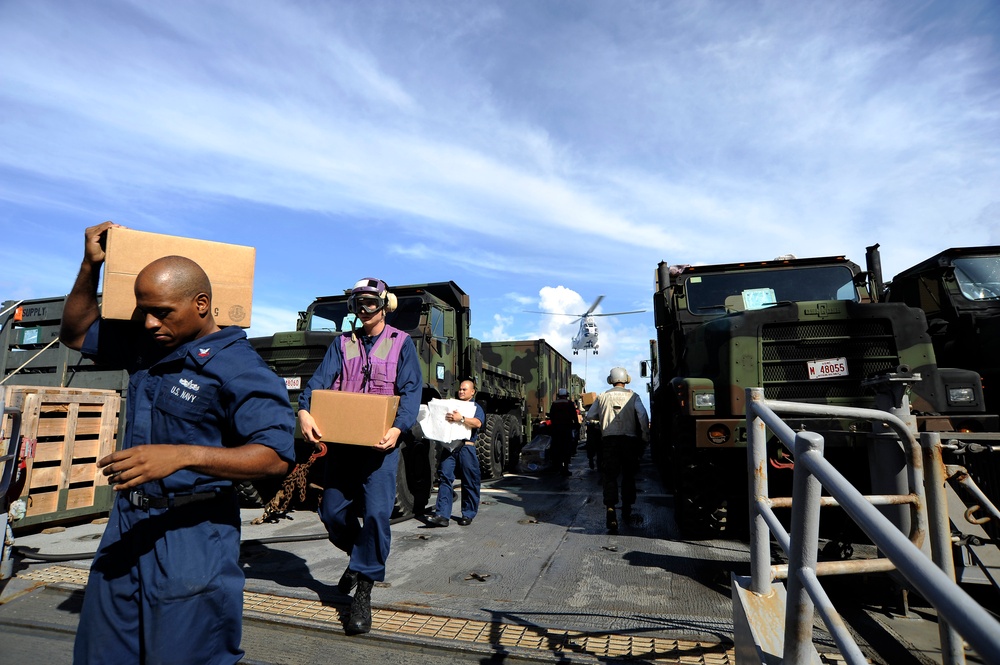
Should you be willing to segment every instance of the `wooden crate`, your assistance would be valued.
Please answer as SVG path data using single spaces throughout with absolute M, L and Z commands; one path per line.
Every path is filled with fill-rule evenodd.
M 4 387 L 6 404 L 20 403 L 22 407 L 21 437 L 30 455 L 27 461 L 26 477 L 20 497 L 28 503 L 26 517 L 13 524 L 16 529 L 36 524 L 68 520 L 109 512 L 113 496 L 110 488 L 96 462 L 116 449 L 121 399 L 117 391 L 16 385 Z

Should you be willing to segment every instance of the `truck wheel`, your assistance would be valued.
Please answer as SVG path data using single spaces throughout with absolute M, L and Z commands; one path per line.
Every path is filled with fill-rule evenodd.
M 675 516 L 682 535 L 691 538 L 707 538 L 732 537 L 737 530 L 730 522 L 737 514 L 731 480 L 720 460 L 711 460 L 701 451 L 678 451 L 675 498 Z
M 409 485 L 407 474 L 407 468 L 406 457 L 401 449 L 398 458 L 398 463 L 396 481 L 396 497 L 391 518 L 393 520 L 400 520 L 409 518 L 413 515 L 414 503 L 414 497 Z
M 506 436 L 507 444 L 507 448 L 505 470 L 515 471 L 517 467 L 521 450 L 524 445 L 523 426 L 523 422 L 521 418 L 514 414 L 505 414 L 503 417 L 503 425 Z
M 484 425 L 479 431 L 476 444 L 476 448 L 480 463 L 482 479 L 487 480 L 501 477 L 506 463 L 507 447 L 507 440 L 502 417 L 495 414 L 489 414 Z

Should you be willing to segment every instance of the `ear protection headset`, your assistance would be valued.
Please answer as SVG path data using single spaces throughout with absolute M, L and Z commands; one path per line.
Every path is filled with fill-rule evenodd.
M 622 383 L 626 384 L 630 383 L 631 379 L 626 369 L 622 367 L 615 367 L 610 372 L 607 378 L 607 384 L 613 385 L 616 383 Z
M 395 295 L 389 292 L 386 284 L 381 280 L 373 278 L 365 278 L 357 282 L 352 289 L 348 301 L 348 312 L 355 314 L 361 311 L 356 299 L 363 296 L 379 299 L 379 306 L 373 314 L 384 309 L 387 314 L 395 311 L 398 303 Z

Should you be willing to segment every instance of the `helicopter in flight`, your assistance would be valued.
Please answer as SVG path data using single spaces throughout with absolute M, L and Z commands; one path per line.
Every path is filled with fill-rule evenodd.
M 551 312 L 531 311 L 525 310 L 529 313 L 545 314 L 557 316 L 575 316 L 580 323 L 579 330 L 572 340 L 573 355 L 578 355 L 579 351 L 592 351 L 596 356 L 598 352 L 598 344 L 599 334 L 595 317 L 602 316 L 625 315 L 645 312 L 647 310 L 637 310 L 620 312 L 600 313 L 595 314 L 594 311 L 599 305 L 605 296 L 600 294 L 586 312 L 581 314 L 568 314 Z

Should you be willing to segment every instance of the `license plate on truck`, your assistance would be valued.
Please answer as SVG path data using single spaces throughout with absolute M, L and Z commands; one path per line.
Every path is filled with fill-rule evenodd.
M 290 390 L 294 390 L 301 389 L 301 377 L 284 377 L 286 389 Z
M 848 376 L 847 363 L 845 357 L 820 360 L 807 361 L 809 379 L 819 379 L 843 376 Z

